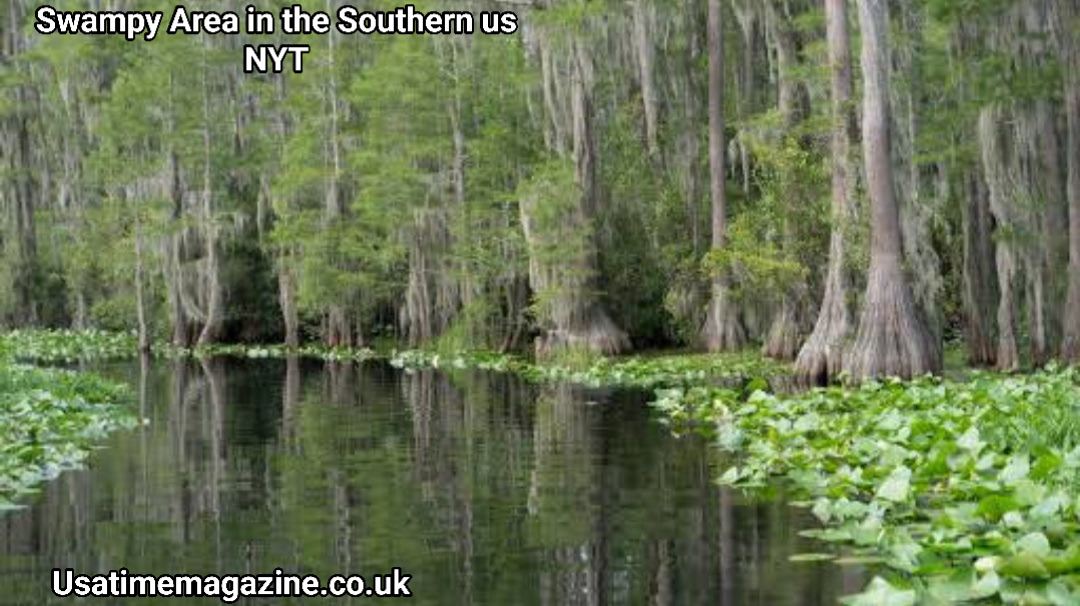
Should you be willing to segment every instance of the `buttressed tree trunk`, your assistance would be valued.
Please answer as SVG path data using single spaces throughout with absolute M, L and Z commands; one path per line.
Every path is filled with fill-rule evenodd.
M 712 251 L 718 251 L 723 248 L 726 236 L 726 176 L 724 154 L 726 148 L 724 131 L 723 98 L 724 55 L 723 48 L 723 16 L 721 0 L 709 0 L 707 29 L 709 62 L 708 106 L 709 110 L 709 152 L 712 210 Z M 726 276 L 721 270 L 714 275 L 712 282 L 712 295 L 703 330 L 703 339 L 708 350 L 715 352 L 736 350 L 745 343 L 745 336 L 733 305 Z
M 596 143 L 593 122 L 593 103 L 594 69 L 589 31 L 570 35 L 567 40 L 568 64 L 564 75 L 553 62 L 546 65 L 544 79 L 554 86 L 545 90 L 548 121 L 560 124 L 564 117 L 558 108 L 568 107 L 569 119 L 561 128 L 569 130 L 571 149 L 551 149 L 560 156 L 572 155 L 573 175 L 571 187 L 561 187 L 557 195 L 567 195 L 565 208 L 554 216 L 540 208 L 541 204 L 550 204 L 554 200 L 541 200 L 539 193 L 524 196 L 519 205 L 522 227 L 529 252 L 529 274 L 532 288 L 544 301 L 540 320 L 543 333 L 535 344 L 539 356 L 555 355 L 568 351 L 584 351 L 601 354 L 615 354 L 629 349 L 630 343 L 627 334 L 611 319 L 598 296 L 596 243 L 593 223 L 599 212 L 600 194 L 596 162 Z M 543 54 L 551 42 L 541 29 L 537 41 Z M 559 86 L 560 75 L 569 76 L 569 86 Z M 569 95 L 568 104 L 561 104 L 561 92 Z M 549 141 L 557 141 L 559 137 L 549 137 Z
M 847 0 L 825 0 L 828 48 L 831 76 L 832 134 L 831 138 L 832 168 L 831 214 L 832 221 L 828 264 L 824 295 L 816 324 L 809 338 L 802 348 L 796 362 L 798 372 L 814 381 L 819 382 L 834 377 L 843 370 L 843 347 L 851 331 L 851 325 L 847 299 L 849 281 L 845 271 L 845 227 L 852 217 L 851 198 L 853 176 L 850 163 L 850 156 L 853 145 L 855 122 L 852 110 L 852 77 L 847 15 Z
M 919 318 L 902 264 L 901 232 L 890 153 L 890 107 L 888 89 L 889 74 L 887 8 L 887 0 L 860 0 L 858 4 L 862 38 L 861 60 L 864 77 L 863 139 L 867 185 L 871 208 L 870 266 L 859 326 L 854 345 L 845 360 L 845 368 L 856 381 L 883 376 L 911 377 L 941 371 L 941 352 L 930 333 Z

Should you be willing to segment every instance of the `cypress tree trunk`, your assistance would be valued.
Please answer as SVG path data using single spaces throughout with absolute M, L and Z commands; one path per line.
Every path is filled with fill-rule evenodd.
M 6 174 L 0 182 L 0 198 L 6 205 L 7 223 L 11 231 L 1 239 L 4 255 L 10 255 L 12 267 L 12 281 L 9 287 L 13 296 L 10 320 L 19 325 L 32 325 L 38 322 L 37 304 L 34 298 L 34 282 L 37 273 L 36 208 L 39 184 L 35 184 L 32 174 L 34 163 L 31 138 L 30 123 L 37 101 L 29 88 L 30 77 L 20 55 L 25 52 L 22 26 L 25 8 L 20 0 L 9 0 L 5 23 L 0 61 L 10 92 L 8 98 L 2 100 L 5 105 L 3 118 L 0 122 L 0 158 L 4 163 L 3 170 Z
M 996 106 L 988 106 L 981 109 L 978 124 L 978 138 L 984 173 L 987 181 L 989 205 L 1000 229 L 1011 230 L 1019 223 L 1010 199 L 1012 173 L 1006 159 L 1002 133 L 999 126 L 1002 120 L 1002 113 Z M 997 335 L 996 367 L 1001 370 L 1010 371 L 1019 368 L 1020 360 L 1017 332 L 1017 290 L 1016 286 L 1019 260 L 1016 244 L 1012 239 L 1002 239 L 997 242 L 995 257 L 999 297 L 996 317 Z
M 659 159 L 658 127 L 658 103 L 654 73 L 655 53 L 651 35 L 652 7 L 647 5 L 647 0 L 633 0 L 631 4 L 635 47 L 637 58 L 644 118 L 646 148 L 649 155 L 654 160 Z
M 295 348 L 300 345 L 299 330 L 299 318 L 296 299 L 296 280 L 290 265 L 291 260 L 288 256 L 278 260 L 278 266 L 279 303 L 281 310 L 285 334 L 285 346 Z
M 1065 33 L 1065 87 L 1064 94 L 1067 125 L 1067 188 L 1069 232 L 1069 252 L 1067 301 L 1064 309 L 1062 357 L 1072 363 L 1080 363 L 1080 42 Z M 1072 23 L 1080 14 L 1080 10 L 1068 0 L 1063 0 L 1061 4 L 1065 18 L 1063 22 Z
M 278 281 L 278 300 L 283 322 L 285 346 L 295 348 L 300 345 L 299 324 L 300 326 L 297 298 L 297 281 L 295 272 L 297 253 L 293 244 L 287 244 L 275 251 L 275 265 Z M 286 152 L 286 142 L 290 134 L 290 124 L 284 104 L 286 97 L 286 81 L 283 74 L 279 74 L 275 80 L 275 101 L 277 105 L 274 118 L 279 147 L 277 151 L 279 162 L 284 160 Z M 263 175 L 263 195 L 260 200 L 272 200 L 273 193 L 269 178 Z
M 920 122 L 919 108 L 921 75 L 918 58 L 923 48 L 923 36 L 922 11 L 906 0 L 890 0 L 897 14 L 896 28 L 901 38 L 892 42 L 891 77 L 901 82 L 889 90 L 893 130 L 891 140 L 896 189 L 899 195 L 902 242 L 910 285 L 917 309 L 928 329 L 938 342 L 942 336 L 940 301 L 943 284 L 940 260 L 934 248 L 931 227 L 934 214 L 943 212 L 942 207 L 933 207 L 933 197 L 926 194 L 921 169 L 916 159 Z
M 546 118 L 555 125 L 548 140 L 557 142 L 563 129 L 569 130 L 573 175 L 559 178 L 556 190 L 542 194 L 563 198 L 560 202 L 552 199 L 540 199 L 540 194 L 534 192 L 523 196 L 519 206 L 522 228 L 529 253 L 529 274 L 531 287 L 543 301 L 539 320 L 542 332 L 535 343 L 538 356 L 549 356 L 568 351 L 584 351 L 600 354 L 617 354 L 630 348 L 628 335 L 610 317 L 598 295 L 598 266 L 594 223 L 600 212 L 601 190 L 597 173 L 593 105 L 594 73 L 590 32 L 570 34 L 567 46 L 569 87 L 560 85 L 560 77 L 554 60 L 542 69 L 551 71 L 544 77 Z M 552 49 L 543 50 L 549 43 L 543 30 L 538 30 L 537 40 L 542 57 Z M 544 212 L 540 205 L 561 203 L 558 213 Z M 569 114 L 568 125 L 558 126 L 566 118 L 558 113 L 563 106 Z M 551 151 L 565 157 L 567 150 L 555 149 Z M 562 102 L 564 92 L 568 97 L 566 104 Z
M 887 0 L 859 0 L 859 14 L 862 31 L 861 59 L 865 82 L 863 118 L 863 139 L 867 184 L 871 207 L 870 267 L 859 327 L 854 344 L 845 361 L 845 369 L 856 380 L 885 376 L 912 377 L 941 370 L 941 351 L 919 316 L 902 265 L 901 233 L 890 152 L 891 121 L 888 85 L 889 76 Z
M 169 307 L 172 324 L 172 345 L 185 348 L 191 344 L 189 330 L 188 316 L 184 304 L 185 296 L 184 292 L 185 286 L 182 269 L 184 241 L 184 230 L 183 223 L 185 211 L 184 197 L 178 155 L 173 143 L 176 129 L 176 111 L 173 99 L 175 88 L 173 75 L 169 76 L 169 93 L 168 116 L 166 120 L 169 143 L 166 151 L 168 190 L 172 207 L 169 221 L 177 233 L 167 236 L 165 247 L 165 274 L 168 290 Z
M 328 56 L 330 76 L 327 85 L 330 124 L 327 143 L 329 147 L 330 173 L 326 182 L 324 209 L 325 224 L 332 229 L 340 222 L 344 213 L 344 205 L 341 199 L 340 184 L 342 164 L 339 119 L 338 82 L 336 77 L 335 52 L 335 35 L 332 30 L 328 35 Z M 328 304 L 324 323 L 324 342 L 331 347 L 349 347 L 353 344 L 351 326 L 345 306 L 339 299 Z M 341 297 L 340 293 L 335 293 L 334 297 Z M 336 233 L 332 238 L 341 238 Z M 330 10 L 330 1 L 326 5 Z M 329 262 L 338 262 L 335 258 Z
M 1038 291 L 1042 304 L 1042 341 L 1033 344 L 1032 353 L 1034 361 L 1040 365 L 1047 363 L 1060 352 L 1064 311 L 1062 294 L 1067 288 L 1067 272 L 1061 272 L 1060 268 L 1068 264 L 1068 218 L 1066 169 L 1062 164 L 1062 159 L 1068 152 L 1062 153 L 1062 145 L 1068 142 L 1060 135 L 1058 127 L 1058 105 L 1049 101 L 1039 101 L 1037 109 L 1037 123 L 1040 131 L 1038 145 L 1040 161 L 1037 168 L 1041 170 L 1041 196 L 1045 202 L 1040 224 L 1037 228 L 1043 235 L 1042 244 L 1042 259 L 1034 259 L 1040 266 Z
M 203 122 L 203 187 L 201 195 L 203 205 L 202 212 L 206 265 L 204 283 L 206 302 L 205 320 L 197 342 L 200 346 L 216 342 L 219 338 L 224 320 L 223 299 L 223 290 L 220 278 L 220 262 L 218 254 L 218 228 L 215 222 L 211 154 L 212 148 L 211 129 L 214 124 L 210 114 L 210 92 L 207 80 L 210 66 L 204 63 L 203 68 L 202 112 Z M 204 59 L 208 50 L 205 41 L 203 45 Z
M 963 251 L 963 285 L 965 320 L 964 326 L 968 350 L 968 362 L 974 365 L 991 366 L 996 363 L 994 311 L 997 305 L 995 250 L 992 238 L 992 220 L 986 188 L 980 171 L 973 168 L 965 178 L 962 211 Z
M 791 132 L 809 112 L 807 91 L 800 83 L 794 73 L 798 66 L 799 39 L 787 4 L 779 5 L 774 2 L 767 2 L 765 8 L 770 29 L 776 42 L 778 89 L 778 106 L 786 132 L 781 137 L 790 138 Z M 799 345 L 804 323 L 802 310 L 806 303 L 807 288 L 801 277 L 796 277 L 782 290 L 779 309 L 775 313 L 762 350 L 763 355 L 777 359 L 786 360 L 794 359 L 799 352 Z M 780 247 L 789 250 L 795 237 L 789 208 L 784 212 Z
M 709 111 L 709 150 L 712 211 L 711 230 L 713 251 L 720 251 L 724 247 L 726 236 L 726 200 L 725 141 L 723 107 L 724 84 L 723 80 L 724 72 L 723 32 L 724 24 L 721 0 L 708 0 L 708 21 L 707 25 L 709 64 L 708 105 Z M 718 271 L 712 281 L 712 295 L 703 330 L 703 339 L 708 350 L 715 352 L 736 350 L 745 343 L 745 334 L 739 322 L 730 294 L 725 272 Z
M 850 315 L 847 301 L 849 281 L 844 268 L 846 243 L 844 231 L 852 216 L 851 194 L 854 177 L 850 162 L 853 144 L 855 123 L 851 101 L 853 95 L 852 90 L 851 56 L 848 31 L 847 0 L 825 0 L 829 59 L 831 72 L 832 133 L 831 138 L 832 169 L 831 214 L 832 221 L 828 263 L 824 295 L 816 324 L 813 331 L 800 352 L 795 366 L 799 373 L 815 382 L 820 382 L 836 376 L 843 369 L 843 350 L 851 329 Z
M 138 333 L 138 347 L 140 352 L 144 353 L 149 351 L 151 347 L 146 311 L 144 279 L 143 240 L 140 213 L 139 209 L 135 209 L 134 235 L 135 243 L 135 284 L 136 306 Z

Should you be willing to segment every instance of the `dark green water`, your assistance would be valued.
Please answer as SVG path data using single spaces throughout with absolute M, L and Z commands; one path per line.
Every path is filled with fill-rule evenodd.
M 263 574 L 278 568 L 312 574 L 383 574 L 398 566 L 411 576 L 412 604 L 725 604 L 835 604 L 839 595 L 860 589 L 864 580 L 831 564 L 789 563 L 791 554 L 816 549 L 797 532 L 813 524 L 805 513 L 776 503 L 746 503 L 712 483 L 714 454 L 700 438 L 673 438 L 645 406 L 646 395 L 529 385 L 507 375 L 477 373 L 401 372 L 380 364 L 335 366 L 281 361 L 158 362 L 107 367 L 102 372 L 133 384 L 147 427 L 112 438 L 86 471 L 67 473 L 44 489 L 30 508 L 0 516 L 0 604 L 71 603 L 51 594 L 51 568 L 68 566 L 88 575 L 126 567 L 131 573 Z M 222 603 L 216 599 L 89 599 L 93 603 Z M 239 604 L 300 603 L 298 599 L 241 598 Z M 359 603 L 378 599 L 310 598 L 305 603 Z

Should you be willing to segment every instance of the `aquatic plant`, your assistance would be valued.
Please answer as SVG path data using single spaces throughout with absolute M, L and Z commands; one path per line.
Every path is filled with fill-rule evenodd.
M 127 359 L 137 354 L 138 348 L 137 336 L 133 333 L 113 332 L 92 329 L 88 330 L 80 330 L 18 329 L 0 335 L 0 344 L 18 360 L 48 363 L 67 363 L 82 360 L 100 360 Z
M 123 403 L 127 393 L 122 387 L 92 375 L 53 369 L 39 369 L 16 365 L 0 358 L 0 510 L 15 508 L 18 500 L 63 471 L 80 467 L 96 444 L 114 430 L 136 426 L 138 420 Z
M 661 356 L 607 357 L 596 357 L 575 364 L 565 363 L 533 362 L 517 356 L 492 352 L 458 352 L 451 354 L 413 350 L 393 353 L 389 361 L 396 367 L 409 369 L 426 368 L 475 369 L 500 372 L 512 372 L 534 382 L 564 382 L 592 386 L 614 386 L 648 388 L 685 385 L 742 385 L 748 382 L 768 386 L 767 379 L 788 375 L 791 369 L 788 365 L 766 359 L 755 353 L 711 354 L 678 354 Z
M 825 526 L 806 534 L 844 549 L 822 555 L 843 564 L 877 564 L 887 572 L 860 595 L 850 597 L 849 604 L 901 604 L 979 601 L 1037 604 L 1080 604 L 1080 432 L 1080 371 L 1052 368 L 1029 375 L 1011 376 L 977 373 L 964 383 L 927 378 L 908 383 L 897 381 L 870 382 L 854 389 L 833 387 L 784 398 L 757 390 L 747 398 L 734 391 L 698 387 L 661 391 L 655 404 L 676 427 L 706 429 L 735 461 L 720 477 L 722 483 L 754 491 L 782 477 Z
M 280 359 L 292 356 L 329 361 L 351 361 L 358 362 L 378 358 L 379 354 L 368 348 L 347 348 L 343 347 L 333 348 L 318 344 L 311 344 L 293 348 L 279 344 L 261 345 L 239 344 L 215 344 L 201 345 L 191 348 L 182 348 L 167 344 L 157 344 L 153 349 L 155 355 L 171 359 L 182 358 L 205 358 L 223 356 L 256 359 Z
M 674 354 L 658 356 L 558 358 L 543 362 L 535 362 L 521 356 L 496 352 L 463 350 L 449 353 L 429 350 L 415 350 L 380 352 L 364 347 L 336 349 L 315 343 L 293 348 L 284 345 L 212 344 L 183 348 L 160 342 L 151 349 L 155 356 L 171 359 L 225 356 L 258 359 L 277 359 L 293 356 L 329 361 L 346 361 L 359 362 L 383 358 L 398 368 L 410 369 L 427 368 L 474 369 L 498 372 L 512 372 L 534 382 L 566 382 L 594 386 L 621 386 L 647 388 L 696 384 L 726 385 L 755 383 L 790 374 L 791 366 L 766 359 L 755 353 L 705 354 Z M 124 359 L 138 356 L 137 337 L 133 334 L 101 331 L 41 330 L 18 330 L 0 335 L 0 347 L 10 348 L 20 360 L 45 363 Z

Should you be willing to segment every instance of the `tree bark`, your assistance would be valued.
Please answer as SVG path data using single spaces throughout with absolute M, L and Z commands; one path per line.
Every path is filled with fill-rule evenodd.
M 830 74 L 832 118 L 831 151 L 832 159 L 831 220 L 830 245 L 824 295 L 816 324 L 812 333 L 802 348 L 796 361 L 796 369 L 802 375 L 815 382 L 821 382 L 833 378 L 842 371 L 845 343 L 851 332 L 850 314 L 847 300 L 850 280 L 845 271 L 846 238 L 844 232 L 852 218 L 852 187 L 854 178 L 851 163 L 855 124 L 852 103 L 853 92 L 850 45 L 848 31 L 847 0 L 825 0 Z
M 324 215 L 326 225 L 332 226 L 340 221 L 344 213 L 344 205 L 341 199 L 340 186 L 342 164 L 339 119 L 338 83 L 335 60 L 336 37 L 332 30 L 328 35 L 328 64 L 329 76 L 327 84 L 330 124 L 327 143 L 329 147 L 330 173 L 326 180 Z M 336 300 L 328 304 L 325 319 L 325 327 L 324 342 L 331 347 L 350 347 L 352 343 L 352 331 L 345 305 L 340 301 Z M 341 293 L 335 293 L 334 297 L 339 297 Z M 331 8 L 329 0 L 326 7 Z M 336 262 L 336 258 L 329 261 Z
M 203 50 L 204 54 L 202 103 L 203 123 L 203 187 L 201 195 L 203 206 L 202 211 L 204 224 L 202 229 L 205 246 L 205 260 L 206 318 L 197 341 L 198 345 L 205 345 L 213 343 L 219 339 L 224 319 L 223 289 L 220 278 L 220 262 L 218 254 L 218 228 L 214 211 L 214 202 L 211 155 L 212 151 L 211 129 L 214 125 L 210 111 L 210 92 L 207 80 L 210 66 L 205 63 L 205 54 L 208 50 L 204 41 Z
M 631 0 L 634 40 L 638 64 L 644 120 L 646 148 L 648 155 L 654 160 L 659 159 L 658 129 L 659 113 L 654 70 L 655 52 L 651 34 L 651 15 L 652 7 L 647 5 L 647 0 Z
M 1080 363 L 1080 44 L 1075 37 L 1066 34 L 1064 99 L 1067 124 L 1067 150 L 1066 154 L 1069 231 L 1069 255 L 1067 298 L 1063 321 L 1062 358 L 1071 363 Z M 1080 14 L 1074 3 L 1064 0 L 1060 3 L 1069 22 L 1074 22 Z
M 139 209 L 135 209 L 134 225 L 135 253 L 135 284 L 136 308 L 138 331 L 138 348 L 141 353 L 149 352 L 151 344 L 148 326 L 145 301 L 143 240 L 140 213 Z
M 996 362 L 994 311 L 997 305 L 995 250 L 992 238 L 992 219 L 985 185 L 980 171 L 972 169 L 967 176 L 964 185 L 962 213 L 963 249 L 963 286 L 965 318 L 965 336 L 967 343 L 969 364 L 992 367 Z
M 885 376 L 913 377 L 942 370 L 940 349 L 917 312 L 909 285 L 902 266 L 901 232 L 890 150 L 891 113 L 888 88 L 889 76 L 887 0 L 859 0 L 859 14 L 862 33 L 861 59 L 864 76 L 863 139 L 867 185 L 871 208 L 870 267 L 859 327 L 854 344 L 845 361 L 845 369 L 855 381 Z
M 24 80 L 30 80 L 21 56 L 25 43 L 21 27 L 26 7 L 21 1 L 9 0 L 3 35 L 3 46 L 0 50 L 0 68 L 4 71 L 10 91 L 8 98 L 2 100 L 6 105 L 3 119 L 0 123 L 0 159 L 4 160 L 5 175 L 0 184 L 4 191 L 0 197 L 7 205 L 7 221 L 12 230 L 8 238 L 0 239 L 5 253 L 12 256 L 12 303 L 11 318 L 17 325 L 33 325 L 39 321 L 38 306 L 34 296 L 34 283 L 37 276 L 36 199 L 40 194 L 40 183 L 36 183 L 32 175 L 34 164 L 33 144 L 31 140 L 30 117 L 35 111 L 36 101 Z
M 288 257 L 279 258 L 278 264 L 279 302 L 281 310 L 285 334 L 285 345 L 290 348 L 295 348 L 300 345 L 298 308 L 296 298 L 296 280 L 291 266 L 292 260 Z
M 708 0 L 708 19 L 707 28 L 709 63 L 708 103 L 709 123 L 710 188 L 712 207 L 711 231 L 713 251 L 721 251 L 725 245 L 727 221 L 726 214 L 725 130 L 723 109 L 724 81 L 724 40 L 723 36 L 724 22 L 721 0 Z M 715 352 L 736 350 L 745 343 L 745 334 L 739 322 L 729 290 L 726 272 L 718 270 L 712 279 L 712 295 L 703 330 L 703 339 L 708 350 Z
M 1005 145 L 1000 125 L 1003 117 L 1000 109 L 992 105 L 981 108 L 978 122 L 978 138 L 984 175 L 987 181 L 989 205 L 1000 230 L 1012 231 L 1020 221 L 1016 216 L 1017 212 L 1013 207 L 1011 195 L 1012 181 L 1016 175 L 1012 172 L 1005 157 Z M 998 290 L 996 367 L 1000 370 L 1011 371 L 1019 369 L 1020 359 L 1017 331 L 1017 275 L 1019 271 L 1020 256 L 1013 239 L 1002 239 L 997 242 L 995 253 L 995 264 L 997 272 Z

